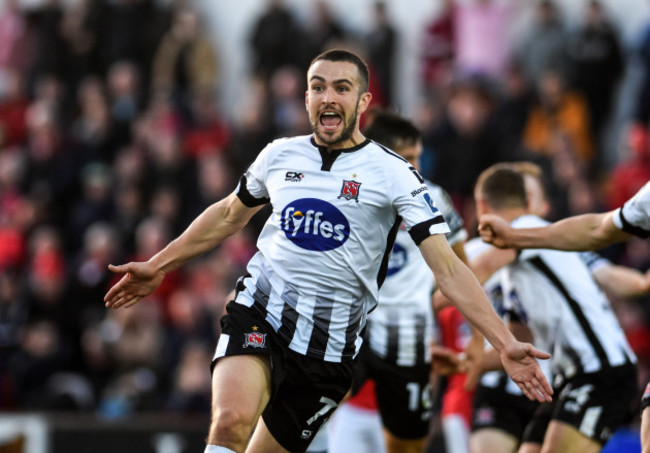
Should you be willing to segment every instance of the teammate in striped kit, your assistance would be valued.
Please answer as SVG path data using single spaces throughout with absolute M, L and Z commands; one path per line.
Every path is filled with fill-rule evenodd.
M 482 265 L 473 260 L 471 264 L 481 278 L 506 265 L 503 283 L 504 293 L 509 295 L 512 287 L 517 298 L 506 297 L 506 302 L 510 301 L 519 318 L 530 327 L 538 347 L 553 349 L 552 363 L 555 389 L 560 395 L 550 408 L 540 407 L 539 414 L 547 408 L 550 419 L 542 448 L 549 451 L 578 452 L 597 452 L 617 428 L 628 421 L 626 416 L 636 393 L 636 360 L 604 295 L 596 285 L 579 254 L 555 251 L 546 249 L 521 251 L 492 249 L 480 256 Z M 538 217 L 526 214 L 526 197 L 523 177 L 512 169 L 490 168 L 480 176 L 475 193 L 478 214 L 494 213 L 510 221 L 515 229 L 548 224 Z
M 480 220 L 480 231 L 482 239 L 499 247 L 534 248 L 545 247 L 563 250 L 593 250 L 603 248 L 609 245 L 627 240 L 635 236 L 643 238 L 650 238 L 650 182 L 648 182 L 629 200 L 621 207 L 609 212 L 585 214 L 567 218 L 546 226 L 535 228 L 513 229 L 500 216 L 490 215 L 482 216 Z M 641 404 L 642 412 L 641 441 L 644 453 L 650 453 L 650 392 L 650 382 L 646 388 Z
M 534 358 L 549 358 L 531 345 L 516 341 L 493 311 L 471 272 L 453 253 L 444 236 L 449 230 L 421 177 L 404 159 L 364 138 L 359 129 L 359 117 L 369 106 L 368 69 L 361 59 L 348 51 L 332 50 L 315 57 L 307 73 L 306 107 L 314 135 L 275 140 L 261 152 L 230 196 L 206 209 L 182 234 L 147 262 L 112 266 L 111 271 L 126 274 L 105 296 L 107 307 L 131 306 L 158 288 L 166 273 L 220 244 L 226 238 L 242 228 L 263 205 L 271 203 L 273 210 L 257 242 L 259 251 L 248 264 L 248 274 L 238 281 L 235 300 L 228 303 L 213 363 L 213 413 L 206 452 L 304 452 L 314 435 L 348 391 L 368 312 L 374 308 L 387 269 L 388 257 L 396 231 L 402 221 L 438 280 L 440 288 L 499 351 L 506 369 L 530 399 L 549 400 L 552 391 Z

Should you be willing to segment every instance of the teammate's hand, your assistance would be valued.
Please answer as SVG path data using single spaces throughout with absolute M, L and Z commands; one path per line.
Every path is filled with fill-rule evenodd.
M 505 220 L 498 216 L 493 214 L 485 214 L 480 217 L 478 231 L 483 241 L 500 248 L 510 248 L 511 244 L 509 238 L 509 234 L 512 229 L 508 223 Z
M 472 335 L 471 339 L 465 349 L 465 354 L 467 358 L 467 364 L 466 371 L 467 375 L 464 386 L 465 390 L 470 391 L 474 390 L 483 373 L 484 338 L 477 329 L 473 329 Z
M 505 347 L 501 353 L 501 358 L 504 368 L 513 381 L 519 386 L 524 394 L 532 401 L 545 402 L 551 402 L 553 391 L 542 371 L 536 359 L 550 359 L 550 355 L 534 348 L 531 344 L 514 341 Z
M 113 265 L 109 265 L 109 270 L 116 273 L 125 275 L 107 292 L 104 298 L 105 306 L 109 308 L 129 307 L 133 305 L 143 298 L 154 292 L 162 282 L 165 275 L 162 271 L 158 271 L 148 262 L 133 262 L 117 266 Z
M 464 371 L 463 367 L 464 363 L 463 357 L 453 350 L 444 346 L 436 345 L 431 346 L 432 367 L 432 371 L 439 376 L 446 376 Z

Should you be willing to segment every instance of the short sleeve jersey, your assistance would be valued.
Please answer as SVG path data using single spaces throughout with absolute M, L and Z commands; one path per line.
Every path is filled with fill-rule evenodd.
M 388 264 L 386 279 L 379 293 L 379 305 L 369 318 L 368 329 L 369 344 L 375 353 L 389 362 L 402 366 L 413 366 L 430 362 L 430 344 L 434 337 L 434 328 L 431 298 L 435 285 L 434 275 L 424 260 L 416 244 L 409 236 L 403 223 L 398 232 Z M 463 220 L 455 209 L 449 195 L 439 186 L 427 181 L 429 192 L 443 216 L 450 229 L 446 237 L 451 246 L 467 239 L 467 233 L 463 226 Z
M 631 198 L 620 208 L 615 211 L 613 218 L 614 223 L 619 229 L 642 238 L 646 238 L 650 237 L 650 182 L 648 182 Z
M 586 263 L 580 253 L 543 249 L 523 249 L 516 261 L 506 267 L 506 275 L 509 282 L 516 291 L 517 298 L 512 300 L 520 319 L 528 325 L 533 333 L 537 347 L 552 354 L 551 364 L 554 372 L 569 378 L 579 374 L 596 372 L 611 367 L 635 362 L 636 358 L 630 347 L 605 295 L 596 284 Z M 512 222 L 513 228 L 527 228 L 544 226 L 549 223 L 534 216 L 525 215 Z
M 236 192 L 241 201 L 250 207 L 270 202 L 273 210 L 258 239 L 259 253 L 249 262 L 248 271 L 251 277 L 243 282 L 249 290 L 238 295 L 237 302 L 257 308 L 293 351 L 329 361 L 338 361 L 355 356 L 361 343 L 359 333 L 365 325 L 367 313 L 377 305 L 378 292 L 387 272 L 389 253 L 401 222 L 417 244 L 432 234 L 446 234 L 450 230 L 435 204 L 423 179 L 405 160 L 393 152 L 369 140 L 349 149 L 331 152 L 317 145 L 311 135 L 275 140 L 263 150 L 242 178 Z

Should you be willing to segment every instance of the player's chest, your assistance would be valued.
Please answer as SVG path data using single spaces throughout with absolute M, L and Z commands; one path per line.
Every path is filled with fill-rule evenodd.
M 317 200 L 334 205 L 340 209 L 362 210 L 370 208 L 378 209 L 388 207 L 389 203 L 388 182 L 371 167 L 362 165 L 355 165 L 353 161 L 345 165 L 339 165 L 329 170 L 324 170 L 310 162 L 298 162 L 271 168 L 267 175 L 266 185 L 271 201 L 277 210 L 289 204 L 302 200 Z

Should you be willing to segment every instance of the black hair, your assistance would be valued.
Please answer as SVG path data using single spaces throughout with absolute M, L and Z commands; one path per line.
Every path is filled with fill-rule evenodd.
M 354 64 L 358 69 L 361 81 L 361 92 L 367 92 L 369 88 L 369 72 L 367 64 L 357 55 L 347 50 L 341 49 L 332 49 L 324 52 L 315 57 L 310 64 L 310 68 L 318 61 L 323 60 L 337 62 L 348 62 Z
M 394 113 L 385 111 L 378 111 L 372 115 L 370 123 L 364 130 L 363 134 L 367 137 L 395 151 L 399 151 L 400 148 L 406 145 L 414 145 L 421 139 L 422 135 L 419 129 L 410 121 Z

